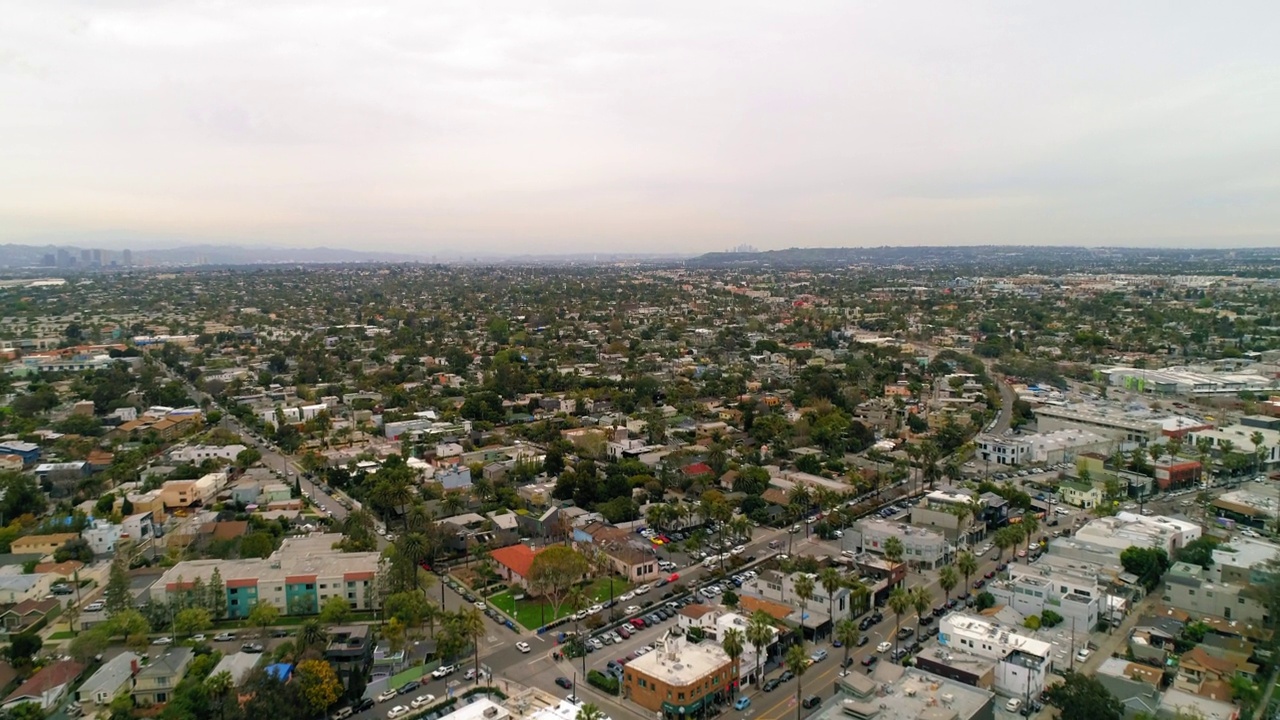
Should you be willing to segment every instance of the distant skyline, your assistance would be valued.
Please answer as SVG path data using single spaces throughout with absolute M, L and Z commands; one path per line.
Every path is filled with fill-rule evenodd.
M 702 253 L 747 244 L 762 250 L 811 246 L 1042 244 L 1201 247 L 1280 245 L 1280 53 L 1272 37 L 1280 12 L 1275 3 L 808 3 L 360 2 L 349 0 L 188 2 L 43 0 L 9 6 L 0 34 L 0 148 L 0 243 L 61 244 L 121 249 L 203 243 L 280 247 L 322 246 L 419 254 Z

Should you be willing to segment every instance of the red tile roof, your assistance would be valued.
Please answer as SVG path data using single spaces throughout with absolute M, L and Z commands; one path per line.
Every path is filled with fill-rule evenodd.
M 491 551 L 490 556 L 498 563 L 507 568 L 513 573 L 527 579 L 533 559 L 538 553 L 531 548 L 523 544 L 517 544 Z
M 712 469 L 708 464 L 701 462 L 688 465 L 682 468 L 682 473 L 687 476 L 692 477 L 700 475 L 712 473 Z

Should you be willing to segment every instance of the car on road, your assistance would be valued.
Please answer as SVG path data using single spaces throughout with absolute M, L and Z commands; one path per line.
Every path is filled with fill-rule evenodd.
M 806 709 L 810 709 L 816 707 L 821 704 L 821 698 L 817 695 L 809 695 L 803 699 L 802 706 Z
M 899 640 L 904 640 L 914 635 L 914 629 L 910 627 L 903 627 L 897 632 L 897 636 Z
M 877 645 L 876 652 L 882 653 L 886 652 L 892 648 L 892 644 L 887 641 L 883 641 Z
M 235 634 L 231 633 L 220 633 L 213 636 L 213 640 L 216 642 L 223 642 L 234 641 L 236 638 Z
M 779 678 L 772 678 L 764 683 L 763 688 L 764 692 L 771 692 L 783 683 Z
M 865 635 L 861 635 L 857 643 L 857 646 L 860 647 L 867 645 L 870 641 L 869 637 Z
M 820 662 L 824 660 L 828 657 L 828 652 L 824 649 L 818 649 L 809 656 L 811 660 L 815 663 Z
M 562 676 L 560 676 L 555 679 L 555 684 L 562 688 L 567 689 L 572 689 L 573 685 L 569 678 Z
M 159 637 L 151 642 L 152 645 L 167 645 L 172 644 L 173 640 L 171 637 Z
M 919 625 L 926 626 L 932 624 L 934 620 L 933 616 L 926 615 L 919 618 Z
M 204 634 L 196 634 L 191 636 L 190 640 L 194 642 L 205 642 L 207 638 Z
M 740 711 L 745 709 L 750 706 L 751 702 L 749 697 L 744 695 L 738 697 L 734 704 L 734 708 Z
M 351 709 L 355 713 L 363 712 L 373 708 L 376 704 L 373 698 L 363 697 L 353 705 Z
M 477 600 L 474 604 L 475 607 L 480 610 L 483 611 L 488 609 L 486 603 Z
M 411 708 L 416 709 L 424 707 L 435 701 L 435 696 L 431 694 L 418 695 L 410 704 Z
M 254 642 L 243 643 L 241 647 L 241 651 L 247 653 L 261 653 L 265 650 L 262 644 Z
M 387 712 L 387 717 L 390 719 L 399 718 L 409 713 L 410 709 L 406 706 L 396 705 Z
M 407 682 L 398 688 L 396 692 L 400 695 L 409 694 L 417 690 L 421 686 L 421 682 L 417 680 L 414 680 Z
M 389 688 L 376 696 L 377 703 L 388 701 L 396 697 L 396 690 Z
M 795 674 L 788 670 L 783 672 L 779 677 L 780 681 L 785 683 L 795 678 Z
M 522 653 L 530 653 L 531 649 L 530 645 L 526 642 L 521 641 L 516 643 L 516 648 Z
M 871 668 L 875 665 L 878 660 L 878 656 L 874 655 L 870 655 L 862 659 L 861 664 L 870 671 Z
M 446 677 L 456 671 L 456 667 L 453 665 L 442 665 L 432 672 L 432 676 L 437 679 Z
M 641 585 L 635 588 L 634 591 L 637 596 L 645 594 L 649 592 L 651 588 L 647 585 Z
M 983 578 L 979 578 L 973 582 L 973 589 L 980 589 L 984 587 L 987 581 Z

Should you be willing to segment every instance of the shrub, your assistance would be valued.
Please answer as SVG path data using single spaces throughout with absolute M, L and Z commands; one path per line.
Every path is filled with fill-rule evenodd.
M 1035 615 L 1030 615 L 1024 619 L 1024 626 L 1029 629 L 1036 630 L 1041 627 L 1041 618 Z
M 1044 610 L 1040 617 L 1040 623 L 1042 627 L 1049 628 L 1055 627 L 1063 622 L 1064 618 L 1059 614 L 1051 610 Z
M 617 695 L 620 691 L 620 682 L 615 678 L 595 670 L 590 670 L 587 675 L 587 680 L 589 684 L 612 695 Z

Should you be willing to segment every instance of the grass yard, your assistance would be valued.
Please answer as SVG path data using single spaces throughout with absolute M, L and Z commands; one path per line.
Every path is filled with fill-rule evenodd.
M 523 593 L 520 588 L 505 590 L 486 599 L 489 604 L 513 618 L 518 623 L 527 629 L 533 630 L 560 617 L 564 617 L 572 614 L 572 610 L 567 603 L 561 605 L 559 615 L 553 615 L 551 603 L 528 599 L 517 601 L 513 599 L 513 593 Z M 609 599 L 610 584 L 607 578 L 593 581 L 587 589 L 586 594 L 596 602 L 603 603 Z M 614 598 L 628 591 L 629 585 L 624 580 L 616 578 L 612 580 Z

